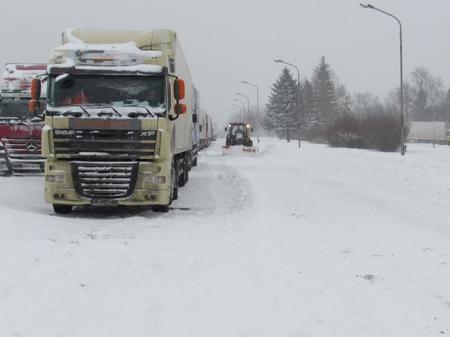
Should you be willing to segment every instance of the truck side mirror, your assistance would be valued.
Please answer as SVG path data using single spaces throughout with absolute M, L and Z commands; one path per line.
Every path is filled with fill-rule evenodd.
M 175 103 L 174 110 L 177 115 L 185 114 L 187 112 L 187 108 L 185 104 L 177 103 L 176 105 Z
M 178 79 L 177 78 L 174 82 L 174 96 L 176 100 L 181 100 L 185 98 L 185 84 L 184 80 Z
M 37 110 L 39 106 L 39 102 L 35 99 L 33 99 L 29 101 L 28 105 L 28 109 L 30 113 L 35 114 L 36 114 Z
M 254 130 L 252 126 L 251 131 L 252 133 Z
M 41 81 L 37 78 L 33 78 L 31 82 L 31 99 L 36 101 L 40 99 L 41 93 Z
M 192 120 L 194 124 L 198 123 L 198 118 L 197 114 L 193 114 L 192 116 Z
M 225 126 L 224 131 L 227 132 L 228 130 L 227 126 L 226 128 Z

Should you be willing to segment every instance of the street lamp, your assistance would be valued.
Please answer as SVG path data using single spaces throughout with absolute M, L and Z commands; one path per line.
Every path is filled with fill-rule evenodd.
M 300 99 L 300 72 L 299 68 L 295 65 L 285 61 L 281 59 L 275 59 L 274 61 L 277 63 L 282 63 L 292 67 L 296 69 L 297 73 L 298 94 L 297 95 L 297 106 L 298 122 L 299 122 L 297 127 L 298 135 L 299 147 L 301 147 L 300 131 L 301 121 Z M 289 133 L 288 129 L 287 132 Z
M 233 108 L 237 108 L 239 110 L 235 112 L 239 112 L 240 114 L 244 113 L 242 111 L 242 107 L 236 104 L 235 105 L 234 103 Z
M 250 100 L 248 96 L 243 94 L 239 92 L 236 93 L 236 94 L 243 97 L 247 100 L 247 109 L 248 117 L 246 118 L 249 118 L 250 112 Z
M 245 109 L 246 111 L 245 107 L 246 105 L 242 100 L 235 98 L 234 101 L 236 102 L 240 102 L 238 103 L 242 104 L 242 111 L 244 111 L 244 116 L 245 114 Z
M 258 86 L 254 84 L 244 80 L 245 81 L 241 81 L 242 84 L 246 84 L 251 86 L 255 88 L 256 88 L 257 98 L 257 119 L 258 125 L 259 123 L 259 88 Z M 259 124 L 257 129 L 258 130 L 257 134 L 257 138 L 258 144 L 260 141 L 259 136 Z
M 406 152 L 405 138 L 404 123 L 404 104 L 403 81 L 403 52 L 402 29 L 402 24 L 399 18 L 394 15 L 390 13 L 375 7 L 373 5 L 360 3 L 361 8 L 370 9 L 374 10 L 391 17 L 399 24 L 400 40 L 400 93 L 401 127 L 401 155 L 404 156 Z

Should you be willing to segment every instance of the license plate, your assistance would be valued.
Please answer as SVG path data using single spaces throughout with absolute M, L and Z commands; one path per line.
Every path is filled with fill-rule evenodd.
M 18 165 L 18 168 L 22 169 L 35 170 L 40 170 L 41 168 L 42 167 L 38 164 L 31 164 L 27 163 L 23 163 Z
M 92 205 L 95 206 L 117 206 L 118 204 L 119 203 L 115 200 L 106 200 L 92 199 L 91 202 Z

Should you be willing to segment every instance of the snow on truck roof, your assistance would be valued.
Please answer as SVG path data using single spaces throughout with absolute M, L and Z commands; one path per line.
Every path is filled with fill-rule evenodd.
M 67 28 L 63 35 L 63 43 L 107 44 L 125 44 L 131 42 L 140 49 L 145 50 L 158 50 L 162 51 L 168 49 L 172 49 L 176 39 L 176 34 L 174 31 L 167 29 L 162 29 L 146 31 L 120 30 L 81 29 L 77 28 Z
M 34 77 L 45 74 L 47 68 L 47 64 L 37 63 L 6 63 L 5 66 L 3 76 L 3 82 L 1 85 L 1 93 L 3 97 L 26 98 L 31 97 L 30 89 L 31 85 L 31 81 Z
M 67 29 L 63 36 L 63 41 L 65 44 L 53 50 L 50 63 L 48 67 L 48 72 L 55 68 L 75 68 L 81 70 L 91 69 L 92 70 L 100 70 L 147 73 L 161 73 L 163 69 L 160 65 L 155 65 L 163 56 L 163 50 L 171 49 L 175 36 L 174 31 L 164 30 L 146 32 L 132 31 L 117 31 L 95 30 Z M 154 48 L 158 50 L 151 50 Z
M 158 65 L 148 63 L 160 59 L 163 54 L 159 51 L 149 51 L 141 50 L 132 42 L 116 44 L 95 44 L 77 43 L 71 42 L 54 49 L 52 53 L 51 61 L 48 67 L 48 73 L 54 68 L 69 68 L 99 70 L 139 72 L 144 73 L 158 73 L 162 72 L 162 67 Z

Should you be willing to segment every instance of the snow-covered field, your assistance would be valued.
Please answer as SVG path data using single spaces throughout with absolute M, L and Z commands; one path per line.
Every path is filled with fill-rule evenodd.
M 56 216 L 44 202 L 42 177 L 0 178 L 0 337 L 100 337 L 147 336 L 270 337 L 437 336 L 450 335 L 450 146 L 409 145 L 407 155 L 332 148 L 305 143 L 298 149 L 297 144 L 263 138 L 260 152 L 253 156 L 221 156 L 220 142 L 202 154 L 198 166 L 191 173 L 189 184 L 180 191 L 180 197 L 169 214 L 158 214 L 145 210 L 78 210 L 69 216 Z

